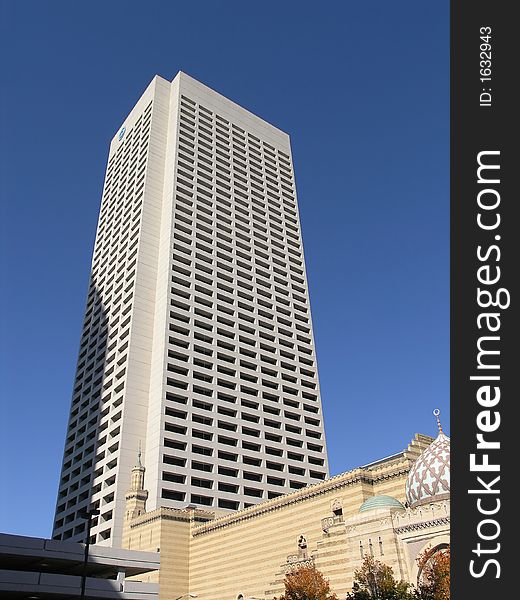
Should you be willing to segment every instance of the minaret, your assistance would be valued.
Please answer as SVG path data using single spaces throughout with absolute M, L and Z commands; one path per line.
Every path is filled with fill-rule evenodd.
M 435 416 L 437 423 L 439 433 L 441 433 L 443 434 L 442 426 L 440 420 L 440 409 L 437 408 L 433 410 L 433 415 Z
M 131 488 L 127 491 L 125 496 L 126 498 L 125 521 L 127 522 L 146 512 L 146 501 L 148 497 L 148 491 L 144 489 L 144 480 L 145 468 L 142 464 L 141 459 L 141 450 L 139 446 L 137 465 L 133 467 L 131 475 Z

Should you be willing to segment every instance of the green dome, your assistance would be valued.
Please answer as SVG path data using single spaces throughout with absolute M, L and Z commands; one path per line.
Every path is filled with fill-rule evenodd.
M 386 495 L 378 495 L 369 498 L 363 502 L 359 509 L 359 512 L 364 512 L 377 509 L 384 508 L 398 508 L 405 509 L 401 502 L 394 498 L 390 496 Z

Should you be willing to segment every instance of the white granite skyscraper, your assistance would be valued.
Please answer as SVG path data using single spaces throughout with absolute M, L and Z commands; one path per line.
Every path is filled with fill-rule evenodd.
M 127 488 L 141 446 L 149 510 L 162 506 L 181 508 L 190 505 L 225 511 L 237 510 L 326 478 L 328 470 L 323 421 L 289 136 L 181 72 L 170 82 L 156 76 L 111 141 L 92 264 L 92 271 L 70 414 L 53 534 L 56 539 L 84 540 L 86 524 L 80 513 L 88 505 L 100 509 L 92 525 L 92 542 L 120 545 Z

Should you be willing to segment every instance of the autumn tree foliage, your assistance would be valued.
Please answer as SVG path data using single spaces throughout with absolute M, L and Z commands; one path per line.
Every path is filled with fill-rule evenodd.
M 415 595 L 418 600 L 450 600 L 450 547 L 448 546 L 442 550 L 428 549 L 421 554 L 417 560 L 421 574 L 419 580 L 419 584 Z
M 285 589 L 284 594 L 275 600 L 338 600 L 336 594 L 331 591 L 329 583 L 324 577 L 322 573 L 313 566 L 303 566 L 287 573 L 284 580 L 284 585 Z
M 391 567 L 366 555 L 360 569 L 356 570 L 354 574 L 354 580 L 352 592 L 347 594 L 347 600 L 411 600 L 415 597 L 411 594 L 409 584 L 403 581 L 396 581 Z

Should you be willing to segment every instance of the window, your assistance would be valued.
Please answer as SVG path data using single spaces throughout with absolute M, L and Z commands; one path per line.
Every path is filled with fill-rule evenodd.
M 183 492 L 176 491 L 167 489 L 162 489 L 161 496 L 162 498 L 167 499 L 179 501 L 183 501 L 185 497 L 185 493 Z
M 210 506 L 213 504 L 213 498 L 211 497 L 205 496 L 203 495 L 191 494 L 191 503 L 196 504 L 198 504 Z
M 207 472 L 212 472 L 213 470 L 213 466 L 212 464 L 196 461 L 192 461 L 191 464 L 192 469 Z
M 238 485 L 231 484 L 223 482 L 219 482 L 218 487 L 219 491 L 229 492 L 230 493 L 238 493 Z
M 229 509 L 234 510 L 238 510 L 239 506 L 239 502 L 226 499 L 220 499 L 219 498 L 218 503 L 219 508 Z M 239 596 L 239 598 L 243 598 L 243 596 Z
M 210 480 L 195 477 L 191 477 L 191 485 L 198 487 L 202 487 L 204 488 L 211 489 L 213 486 L 213 482 Z
M 185 482 L 186 477 L 183 475 L 177 474 L 175 473 L 163 472 L 162 477 L 163 481 L 168 481 L 176 483 L 184 484 Z

